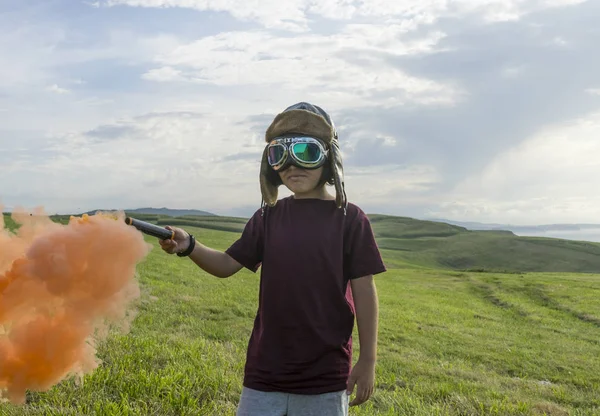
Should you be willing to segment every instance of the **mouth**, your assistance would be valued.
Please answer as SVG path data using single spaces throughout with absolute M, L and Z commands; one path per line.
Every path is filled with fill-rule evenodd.
M 297 174 L 292 174 L 294 175 L 290 175 L 286 178 L 289 180 L 296 180 L 307 177 L 305 176 L 307 175 Z

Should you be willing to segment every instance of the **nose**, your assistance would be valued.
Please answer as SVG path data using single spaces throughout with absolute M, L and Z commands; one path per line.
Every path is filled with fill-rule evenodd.
M 299 173 L 302 169 L 294 165 L 290 165 L 287 172 L 288 176 L 290 175 Z

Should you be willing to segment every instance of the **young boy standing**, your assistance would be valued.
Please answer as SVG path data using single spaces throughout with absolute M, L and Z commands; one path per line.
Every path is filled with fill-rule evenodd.
M 196 242 L 194 237 L 180 228 L 166 227 L 175 231 L 175 240 L 160 241 L 163 251 L 189 257 L 203 270 L 218 277 L 229 277 L 244 267 L 255 272 L 262 266 L 258 309 L 248 347 L 242 393 L 237 416 L 346 416 L 349 406 L 363 404 L 374 391 L 378 319 L 378 302 L 373 276 L 386 270 L 378 249 L 368 218 L 360 208 L 346 200 L 342 162 L 336 129 L 328 114 L 319 107 L 306 103 L 297 103 L 276 116 L 266 132 L 266 143 L 260 170 L 260 181 L 263 203 L 247 223 L 241 237 L 223 253 Z M 352 369 L 352 334 L 355 316 L 360 340 L 360 356 Z M 283 183 L 294 195 L 277 201 L 277 188 Z M 335 186 L 336 197 L 327 193 L 326 184 Z M 351 402 L 349 397 L 355 391 L 355 397 Z

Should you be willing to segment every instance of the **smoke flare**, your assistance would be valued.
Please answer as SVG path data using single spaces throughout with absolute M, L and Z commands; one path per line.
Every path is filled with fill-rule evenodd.
M 4 218 L 0 214 L 0 392 L 13 403 L 24 403 L 27 390 L 46 391 L 70 375 L 82 376 L 98 367 L 100 363 L 96 356 L 95 344 L 107 335 L 110 326 L 119 325 L 125 331 L 131 315 L 133 302 L 141 295 L 136 278 L 136 265 L 147 256 L 152 246 L 145 242 L 140 232 L 124 223 L 124 213 L 98 214 L 90 216 L 72 217 L 67 225 L 55 223 L 39 209 L 31 213 L 22 210 L 12 214 L 12 218 L 20 227 L 13 234 L 5 228 Z

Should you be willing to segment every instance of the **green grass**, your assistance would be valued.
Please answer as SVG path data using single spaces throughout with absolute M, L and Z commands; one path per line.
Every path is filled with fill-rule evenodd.
M 380 300 L 379 362 L 377 368 L 377 391 L 368 403 L 351 411 L 351 415 L 461 415 L 563 415 L 588 416 L 600 414 L 600 275 L 590 274 L 535 272 L 525 273 L 481 273 L 436 269 L 427 252 L 428 244 L 437 245 L 438 252 L 451 248 L 437 237 L 423 237 L 412 257 L 402 257 L 400 247 L 381 250 L 390 270 L 376 279 Z M 146 237 L 156 247 L 138 269 L 143 293 L 136 318 L 128 334 L 115 333 L 99 345 L 98 352 L 102 365 L 79 385 L 73 380 L 66 380 L 46 392 L 29 392 L 25 406 L 0 405 L 1 415 L 234 415 L 241 388 L 245 350 L 256 310 L 259 276 L 244 270 L 229 279 L 220 279 L 207 275 L 188 260 L 166 255 L 159 248 L 155 239 Z M 208 246 L 223 250 L 236 239 L 239 233 L 186 227 Z M 361 349 L 356 342 L 355 360 Z
M 600 246 L 592 243 L 541 238 L 519 237 L 506 234 L 487 234 L 483 232 L 466 232 L 443 238 L 435 238 L 431 237 L 414 239 L 394 238 L 378 238 L 381 248 L 396 251 L 390 255 L 413 263 L 437 268 L 458 270 L 471 269 L 478 269 L 531 272 L 535 271 L 600 273 Z
M 4 226 L 9 230 L 13 230 L 17 228 L 18 228 L 18 224 L 13 220 L 11 216 L 7 214 L 3 214 L 3 216 Z

